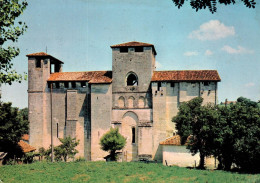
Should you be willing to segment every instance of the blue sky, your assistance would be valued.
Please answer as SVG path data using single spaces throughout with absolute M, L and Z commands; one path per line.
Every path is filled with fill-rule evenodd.
M 242 95 L 256 101 L 260 99 L 260 8 L 258 3 L 255 9 L 248 9 L 240 2 L 235 5 L 225 6 L 218 6 L 217 13 L 212 15 L 208 10 L 194 11 L 188 4 L 179 10 L 170 0 L 97 0 L 28 0 L 29 5 L 20 19 L 26 22 L 29 28 L 15 45 L 19 47 L 21 51 L 20 55 L 13 60 L 14 68 L 20 73 L 28 71 L 26 54 L 45 51 L 47 46 L 48 53 L 64 62 L 63 71 L 112 70 L 112 54 L 110 45 L 133 41 L 145 42 L 154 44 L 157 54 L 157 70 L 188 70 L 217 69 L 222 80 L 218 87 L 218 101 L 235 100 Z M 28 82 L 24 80 L 21 84 L 15 83 L 10 86 L 6 85 L 2 86 L 2 100 L 11 101 L 13 105 L 21 108 L 26 107 L 28 102 L 27 92 Z

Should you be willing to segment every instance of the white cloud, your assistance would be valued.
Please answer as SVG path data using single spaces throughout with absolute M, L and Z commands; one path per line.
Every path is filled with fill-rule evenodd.
M 254 50 L 251 50 L 240 46 L 239 45 L 237 49 L 231 47 L 227 45 L 226 45 L 221 49 L 224 51 L 230 54 L 253 54 L 254 52 Z
M 255 83 L 251 82 L 248 83 L 244 85 L 247 87 L 251 87 L 255 86 Z
M 210 20 L 210 21 L 205 23 L 200 26 L 198 30 L 196 30 L 192 31 L 189 35 L 189 38 L 193 39 L 206 40 L 216 40 L 230 36 L 236 35 L 235 34 L 235 30 L 233 26 L 226 26 L 218 20 Z
M 155 63 L 156 69 L 158 69 L 162 67 L 162 64 L 160 62 L 156 61 Z
M 208 56 L 212 55 L 214 53 L 212 51 L 208 49 L 208 50 L 205 51 L 205 55 Z
M 198 52 L 196 51 L 187 51 L 189 52 L 185 52 L 184 55 L 189 57 L 192 56 L 197 56 L 198 54 Z

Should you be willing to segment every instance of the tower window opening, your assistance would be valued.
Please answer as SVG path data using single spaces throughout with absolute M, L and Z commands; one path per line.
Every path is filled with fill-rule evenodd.
M 172 81 L 170 84 L 171 87 L 174 87 L 175 85 L 174 81 L 173 83 Z
M 158 82 L 157 87 L 157 91 L 160 91 L 161 87 L 161 82 Z
M 55 85 L 56 88 L 60 88 L 60 83 L 58 82 L 56 82 Z
M 36 68 L 41 68 L 41 59 L 36 59 Z
M 127 53 L 128 51 L 128 47 L 121 47 L 120 49 L 120 53 Z
M 81 87 L 86 87 L 86 82 L 81 82 Z
M 64 82 L 64 87 L 67 88 L 68 88 L 69 83 L 68 82 Z
M 143 50 L 143 47 L 135 47 L 135 52 L 143 52 L 144 48 Z
M 209 82 L 204 82 L 204 86 L 209 86 Z
M 137 77 L 133 74 L 130 74 L 127 78 L 127 86 L 137 86 L 138 85 L 138 81 Z
M 55 71 L 55 65 L 53 64 L 51 64 L 51 73 L 54 73 Z
M 135 127 L 133 127 L 132 130 L 132 143 L 135 143 Z
M 57 138 L 59 138 L 59 124 L 57 122 Z
M 76 88 L 76 82 L 75 82 L 70 83 L 72 84 L 72 88 Z

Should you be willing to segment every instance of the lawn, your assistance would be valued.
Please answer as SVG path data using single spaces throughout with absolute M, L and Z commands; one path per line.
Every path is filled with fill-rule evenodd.
M 146 182 L 202 182 L 206 183 L 221 182 L 235 183 L 242 182 L 256 182 L 260 183 L 260 174 L 243 174 L 220 171 L 206 170 L 196 170 L 177 167 L 167 167 L 160 164 L 150 164 L 133 162 L 129 163 L 103 162 L 83 162 L 57 163 L 53 163 L 39 162 L 26 165 L 9 165 L 0 167 L 0 178 L 3 183 L 12 182 L 34 182 L 32 183 L 42 182 L 103 182 Z

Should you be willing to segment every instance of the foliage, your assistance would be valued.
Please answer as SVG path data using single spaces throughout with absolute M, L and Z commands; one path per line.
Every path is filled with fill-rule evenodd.
M 38 162 L 26 165 L 0 166 L 0 179 L 4 182 L 16 182 L 23 183 L 31 182 L 35 183 L 46 182 L 88 182 L 92 183 L 99 182 L 113 182 L 117 183 L 122 182 L 176 182 L 180 183 L 195 182 L 200 182 L 204 183 L 209 182 L 221 183 L 226 182 L 230 183 L 255 182 L 259 182 L 260 178 L 260 174 L 242 174 L 231 172 L 201 170 L 182 168 L 174 166 L 172 167 L 163 166 L 162 164 L 156 164 L 152 163 L 150 164 L 135 162 L 112 162 L 108 163 L 104 162 L 71 162 L 67 163 L 61 162 L 54 163 L 42 162 Z
M 38 151 L 39 155 L 39 160 L 42 161 L 44 156 L 45 156 L 45 151 L 46 151 L 44 147 L 40 147 Z
M 14 158 L 14 156 L 19 157 L 23 155 L 21 148 L 17 144 L 20 140 L 23 134 L 25 134 L 28 130 L 28 124 L 24 123 L 23 120 L 19 114 L 18 109 L 19 108 L 15 108 L 11 107 L 11 103 L 4 103 L 0 101 L 0 151 L 3 152 L 7 152 L 8 154 L 6 157 L 6 159 L 10 158 Z
M 70 137 L 66 137 L 63 139 L 64 138 L 59 138 L 59 139 L 61 143 L 59 146 L 54 147 L 54 157 L 55 161 L 62 161 L 63 159 L 66 163 L 69 158 L 74 158 L 74 156 L 79 152 L 74 148 L 79 144 L 79 140 L 76 140 L 76 138 L 72 138 L 69 136 Z M 45 152 L 43 147 L 41 150 L 43 153 L 46 160 L 49 161 L 51 160 L 51 145 Z
M 101 149 L 105 151 L 109 151 L 111 160 L 114 161 L 116 160 L 116 150 L 120 150 L 124 147 L 126 143 L 126 139 L 118 132 L 118 128 L 111 128 L 110 131 L 109 131 L 102 136 L 100 140 Z
M 66 163 L 69 158 L 74 158 L 74 156 L 79 152 L 74 148 L 79 144 L 79 140 L 76 140 L 76 138 L 71 138 L 70 136 L 63 139 L 64 138 L 59 138 L 59 139 L 61 143 L 60 145 L 54 148 L 54 153 L 56 162 L 57 161 L 61 161 L 63 159 Z
M 203 156 L 213 155 L 219 160 L 219 169 L 230 170 L 232 163 L 244 170 L 259 172 L 260 170 L 258 166 L 260 162 L 260 109 L 254 102 L 242 97 L 241 96 L 236 104 L 232 104 L 227 107 L 219 106 L 214 107 L 209 105 L 202 106 L 202 98 L 195 98 L 188 102 L 182 104 L 176 117 L 172 118 L 175 123 L 176 121 L 176 127 L 178 131 L 178 134 L 186 139 L 190 135 L 187 148 L 194 154 L 200 152 L 201 159 L 200 163 L 200 167 L 202 167 L 203 160 Z
M 186 140 L 189 135 L 187 148 L 188 148 L 192 154 L 200 153 L 200 161 L 199 168 L 204 168 L 204 161 L 205 157 L 212 154 L 211 150 L 211 146 L 213 138 L 212 139 L 213 134 L 211 132 L 211 127 L 215 122 L 218 116 L 216 110 L 214 110 L 214 106 L 206 105 L 208 106 L 202 106 L 203 98 L 197 97 L 188 102 L 184 102 L 180 107 L 179 111 L 176 117 L 173 118 L 173 121 L 176 122 L 176 126 L 178 133 L 182 138 L 182 144 Z
M 208 8 L 209 10 L 212 14 L 216 12 L 217 10 L 217 6 L 218 2 L 220 4 L 228 5 L 237 3 L 236 0 L 172 0 L 176 7 L 181 8 L 185 2 L 186 1 L 190 1 L 190 6 L 197 11 L 199 10 Z M 256 4 L 255 0 L 241 0 L 244 4 L 246 7 L 251 8 L 255 8 L 255 4 Z
M 17 74 L 17 72 L 13 70 L 12 69 L 13 64 L 11 62 L 12 59 L 19 55 L 20 50 L 16 47 L 10 46 L 5 46 L 5 43 L 17 42 L 19 37 L 19 36 L 23 35 L 27 28 L 26 24 L 24 22 L 20 21 L 18 23 L 15 21 L 17 17 L 19 17 L 23 12 L 28 4 L 25 0 L 0 0 L 0 84 L 5 83 L 12 84 L 13 81 L 17 81 L 22 82 L 20 81 L 24 78 L 21 74 Z

